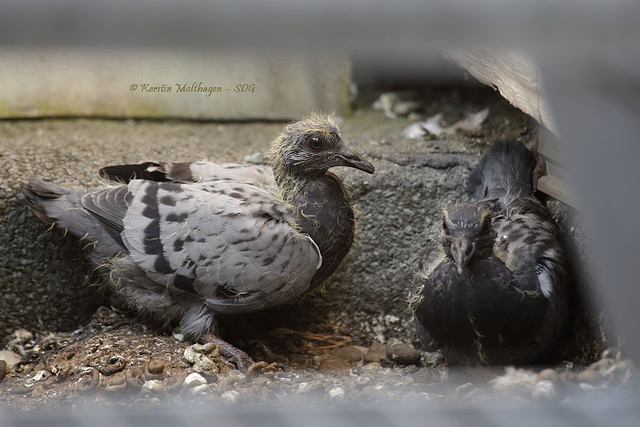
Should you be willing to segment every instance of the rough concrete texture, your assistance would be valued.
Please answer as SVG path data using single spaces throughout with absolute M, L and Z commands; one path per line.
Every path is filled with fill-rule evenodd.
M 334 110 L 344 114 L 349 111 L 350 64 L 343 58 L 332 56 L 278 55 L 242 54 L 229 51 L 220 51 L 180 49 L 153 49 L 137 50 L 115 49 L 17 49 L 2 48 L 0 52 L 0 87 L 4 88 L 0 96 L 0 118 L 82 117 L 149 118 L 171 118 L 217 120 L 254 120 L 259 119 L 282 120 L 294 119 L 300 111 L 317 110 Z
M 343 168 L 335 170 L 350 189 L 354 204 L 358 210 L 357 241 L 349 260 L 319 291 L 294 304 L 246 317 L 252 335 L 260 335 L 276 328 L 343 335 L 359 346 L 395 338 L 418 345 L 406 299 L 413 287 L 411 277 L 420 254 L 439 233 L 442 205 L 469 199 L 463 192 L 463 182 L 480 155 L 495 139 L 519 139 L 531 145 L 535 140 L 534 123 L 491 90 L 474 88 L 458 89 L 426 89 L 422 94 L 423 112 L 426 117 L 443 111 L 445 122 L 452 123 L 464 114 L 490 107 L 490 115 L 480 131 L 422 140 L 407 140 L 401 132 L 411 122 L 405 118 L 390 119 L 369 107 L 373 98 L 362 97 L 362 104 L 351 117 L 342 118 L 340 125 L 345 141 L 374 163 L 377 169 L 374 176 Z M 244 156 L 267 150 L 270 142 L 282 127 L 283 123 L 223 123 L 81 120 L 0 121 L 0 232 L 0 250 L 3 254 L 0 264 L 0 337 L 21 328 L 36 331 L 72 330 L 83 324 L 95 309 L 101 298 L 95 288 L 86 287 L 92 281 L 90 269 L 77 244 L 41 223 L 26 208 L 19 189 L 32 175 L 62 184 L 89 187 L 100 185 L 96 171 L 103 165 L 150 160 L 185 160 L 243 161 Z M 592 362 L 603 345 L 601 325 L 593 321 L 593 327 L 580 338 L 590 341 L 590 350 L 580 356 L 583 363 Z M 230 334 L 238 323 L 228 318 L 223 325 Z M 564 353 L 568 358 L 577 352 L 573 350 Z

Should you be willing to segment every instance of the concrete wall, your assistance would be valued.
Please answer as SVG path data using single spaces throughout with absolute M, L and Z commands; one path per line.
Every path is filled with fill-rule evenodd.
M 350 64 L 344 59 L 336 55 L 280 55 L 240 54 L 227 51 L 207 49 L 90 49 L 86 48 L 18 49 L 0 48 L 0 118 L 69 117 L 84 116 L 119 118 L 171 118 L 213 120 L 288 120 L 298 117 L 310 110 L 333 111 L 343 114 L 349 113 Z

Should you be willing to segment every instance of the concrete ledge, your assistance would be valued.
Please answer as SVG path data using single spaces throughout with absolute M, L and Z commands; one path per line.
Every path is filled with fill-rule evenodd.
M 116 118 L 173 118 L 213 120 L 292 120 L 312 110 L 330 111 L 346 115 L 349 111 L 350 64 L 337 56 L 313 56 L 243 55 L 222 51 L 177 49 L 173 50 L 150 49 L 144 50 L 102 49 L 4 49 L 0 50 L 0 85 L 3 89 L 0 95 L 0 118 L 65 117 L 92 116 Z

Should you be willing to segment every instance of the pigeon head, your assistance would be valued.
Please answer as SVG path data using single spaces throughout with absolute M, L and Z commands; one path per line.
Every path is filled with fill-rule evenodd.
M 346 147 L 343 142 L 337 125 L 328 117 L 313 115 L 302 120 L 289 124 L 273 143 L 271 155 L 274 174 L 278 181 L 284 181 L 286 177 L 302 180 L 308 180 L 325 174 L 329 168 L 337 166 L 349 166 L 370 173 L 375 172 L 373 165 L 356 152 Z
M 464 269 L 472 263 L 473 259 L 491 254 L 493 250 L 494 234 L 491 224 L 491 219 L 488 210 L 479 205 L 471 204 L 460 204 L 443 209 L 444 220 L 443 224 L 442 241 L 446 253 L 455 263 L 458 274 L 463 274 Z

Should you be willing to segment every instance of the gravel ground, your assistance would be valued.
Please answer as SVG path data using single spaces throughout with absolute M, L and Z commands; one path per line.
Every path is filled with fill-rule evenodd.
M 553 402 L 580 398 L 599 391 L 624 393 L 631 380 L 633 367 L 617 350 L 606 350 L 599 361 L 585 367 L 566 362 L 547 368 L 496 367 L 489 369 L 453 369 L 446 366 L 439 353 L 423 354 L 407 344 L 393 339 L 384 344 L 375 341 L 369 347 L 336 344 L 343 337 L 296 332 L 294 341 L 308 345 L 279 352 L 283 336 L 295 334 L 287 330 L 276 331 L 264 340 L 273 349 L 269 363 L 243 374 L 223 359 L 214 345 L 203 345 L 180 342 L 174 336 L 150 331 L 128 317 L 102 306 L 87 325 L 71 333 L 53 333 L 36 337 L 25 330 L 15 331 L 7 347 L 19 360 L 10 379 L 0 385 L 0 402 L 9 411 L 40 411 L 46 408 L 77 408 L 94 405 L 142 408 L 181 406 L 185 404 L 219 404 L 235 407 L 250 407 L 278 404 L 319 404 L 323 402 L 376 405 L 395 400 L 406 402 L 460 401 L 474 404 L 508 400 L 519 402 Z
M 90 187 L 100 184 L 96 170 L 107 164 L 153 160 L 195 160 L 238 161 L 266 150 L 271 139 L 282 127 L 282 123 L 220 123 L 84 120 L 0 121 L 0 250 L 6 255 L 0 262 L 0 349 L 0 406 L 16 410 L 98 404 L 141 407 L 190 402 L 248 406 L 274 403 L 331 401 L 376 403 L 396 399 L 423 401 L 460 399 L 471 402 L 508 397 L 529 400 L 558 400 L 567 392 L 583 394 L 596 390 L 622 391 L 632 372 L 631 364 L 615 349 L 604 350 L 614 343 L 602 312 L 583 301 L 585 293 L 595 294 L 583 230 L 573 210 L 551 199 L 549 205 L 566 233 L 574 257 L 572 325 L 547 370 L 498 367 L 478 370 L 450 369 L 438 353 L 422 353 L 406 302 L 412 287 L 411 277 L 419 255 L 439 232 L 441 206 L 468 198 L 461 189 L 466 175 L 490 143 L 498 139 L 519 139 L 533 147 L 537 134 L 530 120 L 487 88 L 456 88 L 422 88 L 417 101 L 423 118 L 441 112 L 447 125 L 489 106 L 490 114 L 480 130 L 418 140 L 404 138 L 401 131 L 414 120 L 404 117 L 390 118 L 370 106 L 379 93 L 364 93 L 352 117 L 342 118 L 340 125 L 346 143 L 364 154 L 378 168 L 374 177 L 350 170 L 336 170 L 348 186 L 359 215 L 357 243 L 348 262 L 317 292 L 289 305 L 249 316 L 222 320 L 224 336 L 266 364 L 262 368 L 242 375 L 220 357 L 217 348 L 181 342 L 179 334 L 155 329 L 110 310 L 95 281 L 79 246 L 56 231 L 50 232 L 26 208 L 19 188 L 33 175 L 63 184 Z

